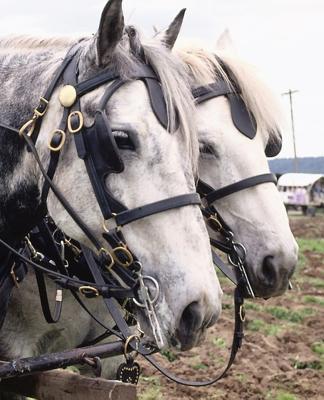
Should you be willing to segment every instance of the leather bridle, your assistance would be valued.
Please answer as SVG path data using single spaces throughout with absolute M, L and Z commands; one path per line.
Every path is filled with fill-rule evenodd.
M 42 272 L 47 272 L 58 284 L 73 291 L 77 290 L 88 297 L 102 295 L 109 310 L 116 322 L 126 341 L 131 334 L 128 327 L 121 316 L 117 316 L 117 308 L 112 297 L 116 298 L 121 297 L 123 292 L 125 298 L 136 298 L 139 304 L 147 302 L 141 296 L 147 289 L 143 287 L 145 278 L 141 274 L 141 263 L 128 247 L 122 233 L 121 227 L 134 221 L 168 210 L 191 205 L 201 205 L 200 196 L 196 193 L 188 193 L 148 204 L 130 210 L 114 197 L 106 188 L 105 181 L 109 174 L 122 172 L 124 167 L 105 112 L 106 105 L 113 94 L 126 83 L 113 69 L 108 69 L 85 81 L 78 82 L 79 45 L 72 47 L 57 70 L 51 83 L 35 109 L 32 118 L 19 129 L 0 123 L 2 128 L 21 135 L 27 142 L 28 151 L 32 152 L 44 178 L 44 184 L 42 192 L 42 202 L 45 203 L 50 188 L 68 213 L 98 251 L 101 268 L 98 271 L 98 262 L 93 255 L 88 255 L 88 262 L 94 283 L 81 281 L 66 275 L 62 271 L 54 272 L 29 261 L 20 254 L 20 259 Z M 59 161 L 60 152 L 64 145 L 67 130 L 73 135 L 79 157 L 84 160 L 90 180 L 104 219 L 114 219 L 116 225 L 111 229 L 106 228 L 103 237 L 111 247 L 110 251 L 102 247 L 90 228 L 80 217 L 52 181 Z M 62 77 L 64 85 L 60 95 L 60 100 L 63 107 L 63 115 L 59 127 L 52 133 L 49 145 L 50 153 L 50 162 L 46 172 L 36 150 L 35 145 L 41 126 L 41 122 L 47 111 L 53 92 Z M 148 64 L 137 64 L 131 79 L 144 81 L 150 96 L 153 111 L 162 125 L 167 129 L 168 121 L 166 107 L 159 79 Z M 85 128 L 79 98 L 106 83 L 112 83 L 106 89 L 95 114 L 94 125 Z M 101 273 L 102 268 L 113 275 L 112 282 L 121 282 L 120 293 L 115 285 L 115 290 L 111 290 Z M 14 253 L 14 248 L 1 240 L 2 245 Z M 148 350 L 144 348 L 139 351 L 143 354 L 148 354 Z M 135 341 L 129 344 L 138 347 Z
M 211 245 L 216 248 L 224 252 L 228 255 L 228 259 L 234 270 L 223 262 L 221 258 L 213 251 L 213 261 L 231 281 L 237 285 L 240 283 L 241 288 L 244 292 L 245 296 L 252 297 L 256 297 L 244 266 L 245 256 L 245 249 L 243 245 L 234 240 L 234 235 L 231 229 L 225 222 L 213 203 L 230 195 L 255 186 L 266 183 L 277 183 L 277 179 L 275 175 L 271 173 L 266 173 L 247 178 L 218 189 L 213 188 L 200 178 L 197 185 L 197 191 L 201 196 L 203 204 L 202 211 L 211 229 L 221 234 L 225 241 L 221 241 L 211 238 Z M 209 85 L 199 87 L 193 90 L 193 95 L 197 104 L 200 104 L 208 100 L 222 96 L 226 97 L 229 103 L 233 123 L 239 132 L 251 140 L 255 137 L 257 131 L 256 120 L 248 109 L 240 93 L 240 90 L 231 73 L 220 60 L 219 61 L 229 77 L 228 81 L 221 79 Z M 275 141 L 274 136 L 270 136 L 269 141 L 265 149 L 265 154 L 270 157 L 277 155 L 281 149 L 281 135 L 278 134 Z

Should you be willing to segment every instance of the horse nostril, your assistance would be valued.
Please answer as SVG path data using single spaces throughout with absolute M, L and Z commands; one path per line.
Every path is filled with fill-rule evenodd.
M 181 317 L 180 324 L 180 329 L 185 331 L 190 332 L 197 330 L 201 325 L 203 317 L 202 316 L 200 308 L 198 302 L 193 302 L 190 304 L 185 308 Z
M 275 267 L 273 263 L 273 256 L 266 256 L 263 261 L 262 266 L 262 271 L 261 269 L 262 276 L 261 278 L 265 285 L 269 287 L 273 287 L 276 286 L 277 280 L 277 273 Z
M 181 317 L 179 324 L 178 332 L 178 337 L 180 341 L 182 346 L 182 350 L 186 350 L 188 348 L 192 347 L 193 338 L 195 338 L 195 333 L 201 328 L 204 318 L 201 308 L 198 302 L 195 301 L 189 304 L 184 310 Z

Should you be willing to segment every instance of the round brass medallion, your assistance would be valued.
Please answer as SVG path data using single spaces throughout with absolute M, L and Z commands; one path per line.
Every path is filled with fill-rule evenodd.
M 70 107 L 75 103 L 77 96 L 76 90 L 73 86 L 69 85 L 65 85 L 61 90 L 59 94 L 59 100 L 62 106 L 65 107 Z

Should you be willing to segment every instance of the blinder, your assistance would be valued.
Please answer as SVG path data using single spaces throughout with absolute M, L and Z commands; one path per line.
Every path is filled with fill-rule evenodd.
M 265 153 L 267 157 L 273 157 L 277 156 L 280 152 L 282 148 L 282 136 L 280 132 L 276 132 L 272 134 L 271 133 L 268 142 L 265 149 Z
M 199 104 L 210 99 L 221 96 L 225 96 L 229 102 L 231 113 L 231 117 L 234 125 L 238 131 L 251 140 L 256 136 L 257 130 L 257 126 L 255 118 L 251 112 L 250 113 L 244 101 L 240 95 L 240 91 L 234 89 L 238 85 L 228 83 L 223 80 L 220 80 L 209 85 L 196 88 L 192 92 L 197 104 Z M 279 132 L 271 136 L 265 148 L 265 153 L 267 157 L 273 157 L 279 154 L 282 146 L 282 137 Z

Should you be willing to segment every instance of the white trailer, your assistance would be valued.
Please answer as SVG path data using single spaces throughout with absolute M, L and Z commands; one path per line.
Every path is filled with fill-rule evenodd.
M 320 174 L 294 173 L 285 173 L 278 180 L 278 189 L 287 208 L 301 209 L 305 215 L 308 212 L 313 215 L 318 207 L 324 207 L 324 175 Z

